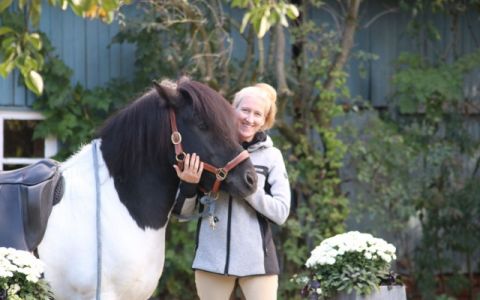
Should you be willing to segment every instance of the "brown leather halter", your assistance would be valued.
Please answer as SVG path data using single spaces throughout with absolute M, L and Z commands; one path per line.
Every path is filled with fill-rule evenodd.
M 226 179 L 230 170 L 234 168 L 242 162 L 249 157 L 248 151 L 244 150 L 233 159 L 227 163 L 224 167 L 217 168 L 214 166 L 203 161 L 204 166 L 204 170 L 214 174 L 216 179 L 210 192 L 211 194 L 216 195 L 220 187 L 222 181 Z M 171 140 L 175 148 L 175 158 L 180 169 L 183 170 L 186 154 L 183 149 L 181 142 L 182 142 L 182 137 L 177 127 L 176 120 L 176 116 L 174 111 L 171 107 L 169 110 L 171 128 L 172 132 L 171 136 Z

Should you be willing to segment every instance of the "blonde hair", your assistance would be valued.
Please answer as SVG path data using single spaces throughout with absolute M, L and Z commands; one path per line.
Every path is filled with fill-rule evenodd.
M 258 98 L 264 101 L 266 105 L 265 118 L 265 123 L 260 130 L 267 130 L 273 127 L 277 111 L 276 101 L 277 99 L 277 95 L 276 91 L 273 87 L 268 84 L 264 83 L 258 83 L 254 85 L 246 87 L 237 92 L 234 97 L 233 104 L 234 108 L 238 108 L 243 99 L 247 96 L 253 95 Z

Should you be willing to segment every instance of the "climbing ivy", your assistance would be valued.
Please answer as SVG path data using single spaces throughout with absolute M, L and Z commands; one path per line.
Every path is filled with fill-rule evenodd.
M 109 82 L 106 86 L 93 89 L 87 89 L 80 84 L 71 84 L 71 77 L 73 72 L 55 53 L 54 49 L 45 34 L 41 34 L 42 42 L 44 46 L 41 53 L 45 61 L 45 65 L 41 73 L 46 82 L 44 92 L 33 104 L 34 109 L 40 111 L 46 118 L 35 129 L 34 138 L 54 135 L 62 145 L 56 159 L 64 159 L 76 151 L 80 145 L 89 142 L 95 135 L 95 131 L 106 118 L 110 114 L 128 101 L 134 90 L 131 84 L 125 80 L 120 79 Z
M 465 84 L 474 71 L 480 69 L 480 49 L 473 47 L 470 52 L 460 54 L 457 36 L 459 18 L 475 10 L 478 16 L 479 1 L 468 1 L 460 3 L 455 1 L 418 1 L 407 3 L 400 1 L 413 17 L 409 25 L 410 32 L 418 47 L 417 51 L 401 53 L 396 61 L 396 70 L 392 82 L 395 91 L 389 102 L 389 109 L 381 113 L 369 113 L 365 127 L 350 148 L 351 161 L 357 173 L 356 179 L 363 185 L 356 190 L 355 215 L 364 217 L 362 224 L 370 231 L 380 231 L 398 239 L 399 255 L 396 268 L 414 283 L 410 290 L 412 296 L 418 294 L 427 299 L 434 299 L 438 291 L 456 297 L 465 292 L 474 300 L 474 273 L 478 263 L 475 259 L 479 254 L 477 245 L 480 241 L 478 215 L 480 204 L 477 197 L 480 159 L 480 141 L 469 132 L 468 125 L 478 111 Z M 451 24 L 449 37 L 440 35 L 441 31 L 430 21 L 435 14 L 443 15 Z

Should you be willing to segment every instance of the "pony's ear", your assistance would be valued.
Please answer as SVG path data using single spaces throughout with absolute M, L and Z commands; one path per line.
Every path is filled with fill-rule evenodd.
M 167 80 L 163 80 L 159 83 L 158 81 L 154 80 L 153 79 L 153 83 L 156 90 L 160 97 L 164 99 L 169 106 L 177 107 L 182 105 L 180 97 L 178 97 L 177 86 L 175 83 Z

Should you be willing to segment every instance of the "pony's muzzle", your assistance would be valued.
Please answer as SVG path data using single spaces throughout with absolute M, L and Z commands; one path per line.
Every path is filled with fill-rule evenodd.
M 245 174 L 245 182 L 248 187 L 253 190 L 257 189 L 256 188 L 257 180 L 257 175 L 255 171 L 252 171 L 248 170 Z

